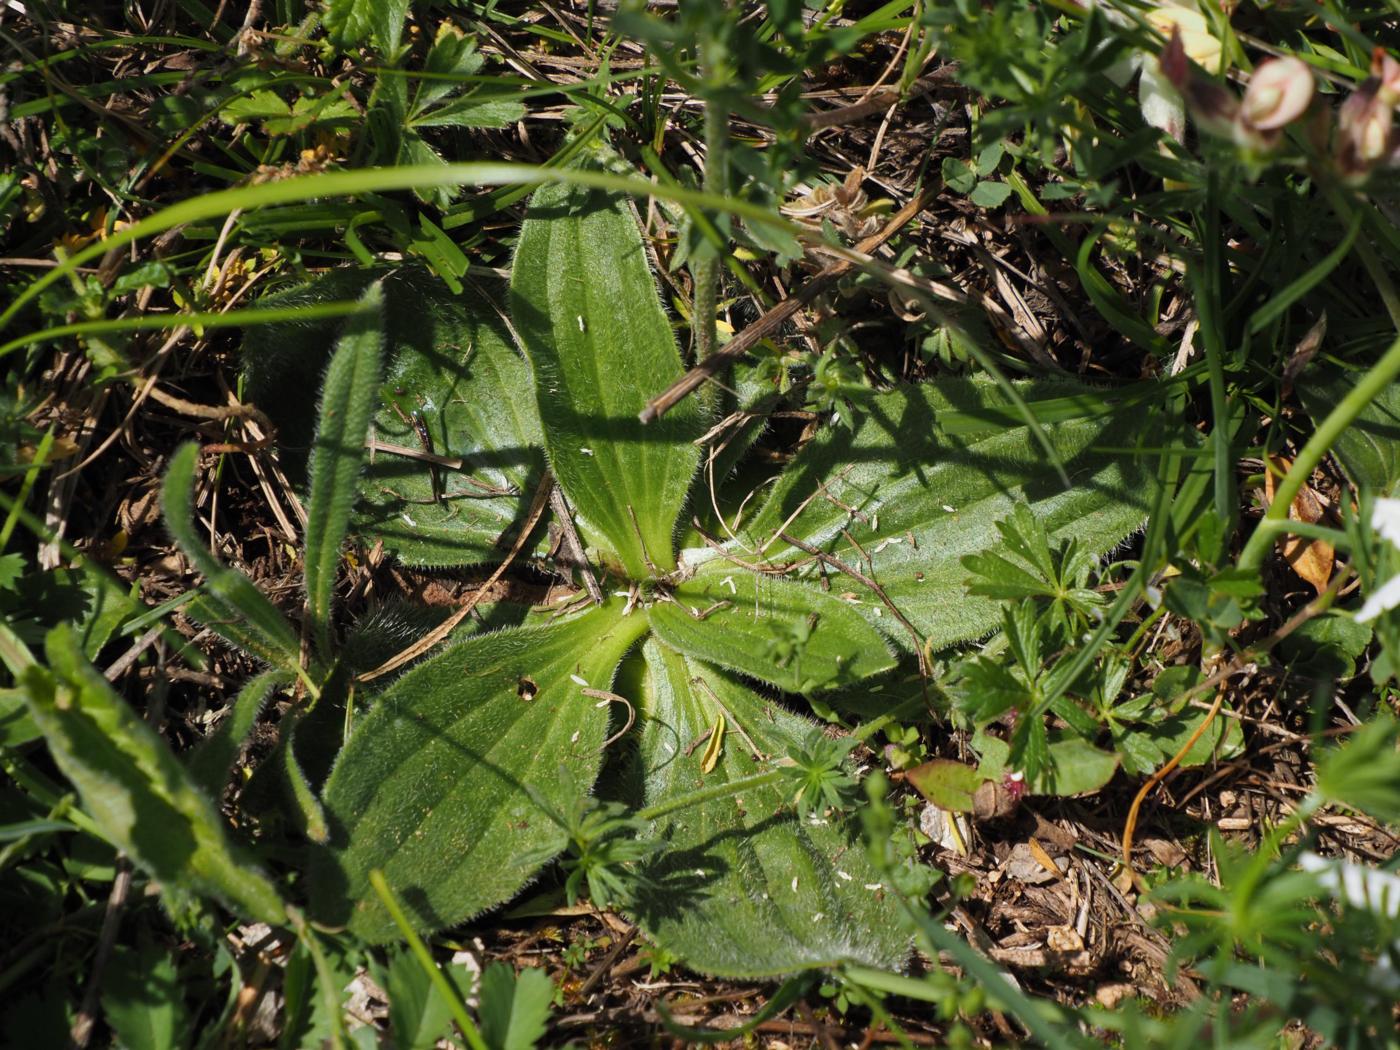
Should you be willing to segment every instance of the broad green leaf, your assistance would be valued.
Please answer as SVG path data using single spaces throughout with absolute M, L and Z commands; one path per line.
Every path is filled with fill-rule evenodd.
M 1027 788 L 1031 794 L 1065 797 L 1093 792 L 1107 784 L 1117 770 L 1119 760 L 1116 754 L 1095 747 L 1080 737 L 1070 734 L 1050 741 L 1043 767 L 1036 775 L 1028 777 Z M 1007 742 L 980 731 L 973 739 L 973 747 L 982 756 L 978 771 L 984 779 L 1000 779 L 1009 769 L 1010 748 Z
M 232 99 L 219 109 L 219 118 L 228 125 L 246 124 L 290 115 L 291 107 L 276 91 L 268 89 L 254 90 L 245 96 Z
M 77 788 L 85 808 L 110 841 L 161 882 L 177 888 L 215 895 L 245 917 L 276 924 L 286 920 L 281 897 L 272 883 L 236 853 L 215 810 L 162 739 L 117 696 L 99 673 L 83 658 L 74 634 L 62 625 L 49 633 L 46 649 L 50 670 L 32 667 L 22 680 L 32 715 L 43 731 L 56 764 Z
M 382 345 L 382 294 L 379 285 L 372 285 L 360 299 L 367 311 L 350 319 L 340 338 L 322 388 L 317 432 L 311 456 L 304 559 L 307 614 L 322 655 L 329 659 L 333 593 L 341 558 L 341 550 L 355 500 L 359 476 L 364 456 L 364 442 L 377 401 Z
M 858 609 L 902 647 L 913 648 L 912 638 L 873 592 L 847 574 L 814 565 L 807 552 L 781 538 L 781 533 L 824 551 L 878 584 L 924 639 L 937 649 L 984 635 L 997 626 L 1000 604 L 990 597 L 969 595 L 963 557 L 997 547 L 1001 541 L 995 523 L 1010 518 L 1021 500 L 1044 524 L 1052 543 L 1073 536 L 1085 552 L 1096 556 L 1109 550 L 1145 521 L 1152 475 L 1128 451 L 1138 434 L 1160 447 L 1166 429 L 1145 425 L 1143 407 L 1109 416 L 1105 396 L 1075 385 L 1039 383 L 1018 388 L 1059 452 L 1073 483 L 1066 490 L 1013 406 L 993 383 L 956 379 L 884 394 L 863 405 L 857 426 L 835 425 L 811 443 L 779 478 L 765 507 L 743 530 L 735 554 L 744 560 L 793 567 L 793 575 L 814 579 L 822 570 L 835 590 L 860 595 Z
M 487 966 L 481 975 L 480 994 L 480 1017 L 481 1033 L 491 1050 L 532 1050 L 545 1035 L 554 992 L 553 982 L 541 968 L 524 968 L 517 976 L 508 964 L 497 961 Z
M 459 923 L 511 897 L 564 842 L 564 834 L 530 799 L 524 787 L 533 786 L 550 806 L 563 807 L 562 766 L 579 785 L 591 786 L 599 768 L 608 712 L 581 692 L 585 688 L 607 689 L 620 659 L 647 627 L 642 614 L 623 617 L 617 601 L 571 620 L 536 628 L 512 629 L 470 638 L 427 660 L 395 682 L 360 722 L 329 777 L 323 799 L 331 830 L 333 851 L 317 855 L 312 874 L 313 905 L 317 916 L 375 942 L 396 938 L 397 929 L 367 881 L 370 869 L 380 869 L 415 924 L 428 931 Z
M 586 526 L 620 558 L 624 570 L 635 579 L 647 578 L 675 567 L 673 534 L 699 460 L 693 440 L 700 435 L 702 420 L 698 400 L 689 399 L 650 426 L 637 419 L 648 398 L 682 375 L 682 365 L 670 324 L 660 302 L 640 232 L 625 199 L 560 184 L 542 188 L 535 193 L 520 236 L 511 283 L 512 318 L 533 366 L 535 387 L 549 457 L 555 475 Z
M 188 443 L 181 446 L 172 457 L 162 487 L 161 502 L 167 527 L 181 549 L 205 578 L 203 593 L 187 607 L 189 614 L 234 644 L 276 668 L 291 669 L 300 665 L 300 649 L 297 634 L 288 622 L 246 575 L 219 563 L 195 530 L 193 508 L 194 471 L 198 458 L 198 446 Z
M 774 577 L 758 575 L 718 559 L 705 564 L 692 578 L 670 590 L 670 601 L 655 600 L 647 612 L 656 634 L 669 645 L 691 656 L 743 672 L 792 692 L 812 692 L 862 680 L 894 666 L 895 661 L 880 633 L 868 624 L 850 602 L 805 585 Z
M 909 782 L 926 799 L 942 809 L 957 812 L 972 812 L 974 795 L 977 789 L 986 779 L 975 767 L 951 759 L 933 759 L 909 770 L 906 775 Z
M 414 128 L 437 126 L 467 128 L 495 128 L 506 127 L 523 118 L 525 111 L 523 104 L 513 98 L 468 97 L 455 99 L 435 107 L 413 120 Z
M 152 943 L 143 934 L 139 948 L 119 946 L 103 972 L 101 1003 L 104 1017 L 124 1050 L 177 1050 L 190 1045 L 190 1016 L 184 1001 L 184 987 L 171 953 Z
M 361 481 L 361 499 L 352 524 L 371 543 L 377 540 L 406 563 L 462 566 L 500 558 L 499 539 L 510 539 L 544 471 L 541 433 L 526 362 L 512 349 L 508 331 L 492 304 L 501 288 L 468 282 L 463 295 L 452 295 L 439 279 L 411 267 L 386 274 L 355 270 L 336 270 L 310 285 L 275 298 L 280 304 L 313 303 L 357 297 L 376 276 L 381 276 L 384 300 L 385 374 L 371 430 L 375 442 L 422 451 L 413 413 L 419 413 L 436 454 L 463 459 L 462 469 L 436 468 L 441 500 L 435 499 L 434 468 L 422 460 L 381 450 L 369 452 Z M 305 482 L 306 453 L 313 441 L 310 391 L 316 389 L 338 326 L 331 324 L 270 326 L 249 331 L 244 347 L 248 397 L 276 422 L 284 467 L 295 484 Z
M 395 954 L 388 967 L 385 988 L 388 995 L 390 1028 L 396 1050 L 432 1050 L 447 1032 L 451 1019 L 450 1008 L 425 971 L 421 962 L 408 950 Z
M 1011 187 L 1004 182 L 994 181 L 980 181 L 969 195 L 969 201 L 979 207 L 993 209 L 1001 207 L 1011 195 Z
M 1339 437 L 1332 449 L 1353 484 L 1378 496 L 1393 497 L 1400 482 L 1400 383 L 1393 383 L 1385 388 L 1357 417 Z M 1300 400 L 1315 423 L 1320 423 L 1353 387 L 1361 374 L 1315 367 L 1306 372 L 1296 387 Z
M 1154 767 L 1166 761 L 1179 752 L 1206 717 L 1206 712 L 1197 708 L 1189 707 L 1175 714 L 1160 718 L 1153 726 L 1134 729 L 1133 734 L 1141 752 L 1146 743 L 1156 749 L 1157 757 Z M 1181 759 L 1181 766 L 1189 768 L 1234 757 L 1243 750 L 1243 732 L 1237 718 L 1231 717 L 1232 711 L 1228 708 L 1217 716 Z
M 653 832 L 669 846 L 645 872 L 656 887 L 643 893 L 635 909 L 637 921 L 658 944 L 701 972 L 736 978 L 758 978 L 851 962 L 886 968 L 900 967 L 909 946 L 894 905 L 866 860 L 865 852 L 838 820 L 814 814 L 800 822 L 779 785 L 769 785 L 679 810 L 657 821 Z M 638 771 L 648 806 L 767 770 L 810 732 L 813 724 L 760 697 L 733 676 L 682 655 L 654 639 L 645 645 L 646 679 Z M 692 746 L 722 713 L 730 726 L 716 769 L 702 775 L 700 750 Z

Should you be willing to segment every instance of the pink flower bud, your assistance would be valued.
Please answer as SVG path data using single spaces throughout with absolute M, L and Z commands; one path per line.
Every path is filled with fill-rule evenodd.
M 1160 56 L 1160 67 L 1165 78 L 1181 93 L 1188 111 L 1201 129 L 1220 137 L 1230 137 L 1234 135 L 1239 106 L 1238 99 L 1228 90 L 1213 79 L 1202 74 L 1189 60 L 1182 39 L 1179 27 L 1173 27 L 1172 35 Z
M 1373 76 L 1364 81 L 1342 105 L 1338 113 L 1338 164 L 1347 175 L 1362 175 L 1388 156 L 1395 147 L 1393 139 L 1394 107 L 1381 97 L 1381 78 Z
M 1381 82 L 1377 94 L 1385 104 L 1392 107 L 1400 105 L 1400 63 L 1381 47 L 1377 46 L 1373 52 L 1371 68 L 1371 74 Z
M 1303 114 L 1311 102 L 1314 90 L 1314 77 L 1305 62 L 1293 57 L 1268 59 L 1256 69 L 1249 82 L 1243 100 L 1241 116 L 1246 124 L 1257 130 L 1275 130 L 1287 125 Z

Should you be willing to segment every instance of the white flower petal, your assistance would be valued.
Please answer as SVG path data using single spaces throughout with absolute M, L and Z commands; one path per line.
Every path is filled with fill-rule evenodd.
M 1299 865 L 1303 870 L 1317 875 L 1320 884 L 1351 907 L 1369 911 L 1381 917 L 1393 919 L 1400 916 L 1400 876 L 1371 867 L 1323 857 L 1311 852 L 1305 852 L 1299 856 Z
M 1380 536 L 1400 548 L 1400 499 L 1378 498 L 1374 504 L 1371 520 L 1371 526 Z
M 1179 93 L 1161 72 L 1160 66 L 1155 58 L 1143 63 L 1138 92 L 1144 121 L 1179 142 L 1184 139 L 1186 123 L 1184 103 Z
M 1381 613 L 1400 606 L 1400 575 L 1397 575 L 1371 593 L 1362 607 L 1355 615 L 1356 622 L 1366 622 L 1375 618 Z

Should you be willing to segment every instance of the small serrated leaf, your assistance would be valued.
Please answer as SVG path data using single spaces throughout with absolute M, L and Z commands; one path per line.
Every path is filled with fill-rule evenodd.
M 1005 393 L 991 383 L 947 378 L 930 385 L 901 389 L 872 398 L 856 427 L 831 427 L 807 446 L 775 482 L 768 501 L 740 532 L 743 546 L 777 564 L 804 561 L 805 552 L 778 537 L 780 530 L 851 565 L 859 565 L 933 648 L 942 648 L 986 634 L 997 626 L 1001 608 L 996 599 L 968 594 L 962 558 L 1001 546 L 996 524 L 1009 518 L 1021 502 L 1042 522 L 1052 543 L 1073 537 L 1090 556 L 1107 551 L 1145 521 L 1153 479 L 1142 461 L 1123 449 L 1154 429 L 1143 421 L 1152 412 L 1139 404 L 1131 411 L 1114 411 L 1109 395 L 1069 383 L 1020 384 L 1019 393 L 1057 449 L 1074 483 L 1067 489 L 1046 466 L 1044 452 Z M 846 585 L 862 599 L 856 608 L 906 651 L 912 641 L 869 589 L 853 580 Z M 808 565 L 799 577 L 814 578 L 819 568 Z
M 326 0 L 322 18 L 322 22 L 332 43 L 343 51 L 368 41 L 375 24 L 375 11 L 381 0 Z
M 554 984 L 543 970 L 526 967 L 517 976 L 508 964 L 498 961 L 488 964 L 481 976 L 480 995 L 480 1013 L 481 1033 L 491 1050 L 533 1050 L 546 1033 L 554 992 Z

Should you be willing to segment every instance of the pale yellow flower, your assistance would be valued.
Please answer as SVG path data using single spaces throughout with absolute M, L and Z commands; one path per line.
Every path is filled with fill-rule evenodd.
M 1186 55 L 1194 62 L 1208 72 L 1215 74 L 1223 73 L 1226 67 L 1225 53 L 1221 43 L 1210 31 L 1210 23 L 1202 12 L 1193 4 L 1182 2 L 1167 2 L 1147 13 L 1146 21 L 1166 38 L 1171 38 L 1174 29 L 1179 29 Z

